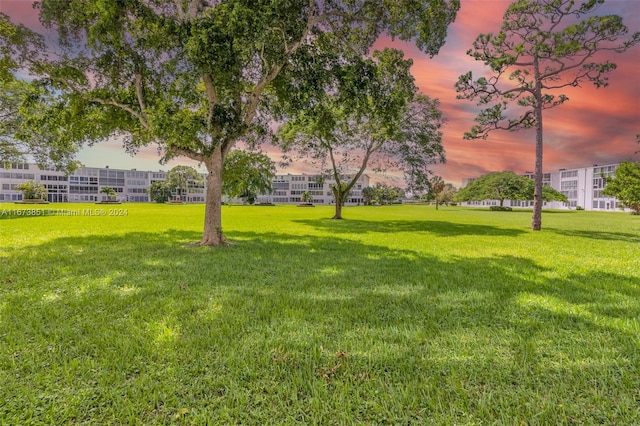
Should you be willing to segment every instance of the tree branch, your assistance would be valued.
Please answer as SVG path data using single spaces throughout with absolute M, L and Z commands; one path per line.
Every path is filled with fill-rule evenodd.
M 146 104 L 144 100 L 143 87 L 143 77 L 139 72 L 136 76 L 135 85 L 136 89 L 136 93 L 142 117 L 147 121 L 147 117 L 145 112 L 146 110 Z
M 315 5 L 314 0 L 309 0 L 309 10 L 307 16 L 307 24 L 305 29 L 298 40 L 291 44 L 285 51 L 284 58 L 281 63 L 274 66 L 256 85 L 250 95 L 249 103 L 245 112 L 245 117 L 243 121 L 245 125 L 249 125 L 252 121 L 255 115 L 257 107 L 259 102 L 260 96 L 270 82 L 271 83 L 280 72 L 291 55 L 300 47 L 311 31 L 316 22 L 314 18 Z
M 175 155 L 184 156 L 199 162 L 205 162 L 205 156 L 201 153 L 187 148 L 183 148 L 174 146 L 169 146 L 168 149 L 171 153 Z

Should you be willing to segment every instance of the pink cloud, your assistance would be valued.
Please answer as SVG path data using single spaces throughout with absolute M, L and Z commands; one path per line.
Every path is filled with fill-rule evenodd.
M 454 84 L 460 75 L 471 70 L 476 74 L 485 73 L 488 69 L 465 54 L 480 33 L 499 31 L 504 13 L 511 0 L 465 0 L 455 22 L 450 26 L 447 42 L 436 57 L 430 58 L 410 43 L 382 37 L 374 47 L 378 49 L 388 46 L 402 49 L 414 62 L 412 72 L 421 91 L 440 100 L 442 109 L 448 122 L 444 128 L 443 142 L 447 153 L 447 164 L 434 166 L 434 171 L 447 181 L 459 185 L 462 178 L 478 176 L 491 171 L 510 170 L 520 173 L 532 170 L 534 165 L 533 131 L 507 132 L 494 132 L 484 141 L 466 141 L 461 137 L 474 123 L 474 118 L 480 108 L 472 102 L 456 99 Z M 597 90 L 586 82 L 582 87 L 563 91 L 571 98 L 566 104 L 546 112 L 544 118 L 545 140 L 544 167 L 546 171 L 619 161 L 631 157 L 639 148 L 635 142 L 635 134 L 640 133 L 640 80 L 638 76 L 640 60 L 640 45 L 621 55 L 612 54 L 607 57 L 618 65 L 618 69 L 611 73 L 609 87 Z M 120 162 L 128 168 L 138 167 L 159 168 L 157 152 L 154 148 L 144 149 L 133 159 L 124 153 L 120 143 L 115 142 L 104 147 L 88 148 L 82 155 L 84 163 L 97 162 L 96 166 L 102 166 L 107 153 L 113 168 Z M 640 30 L 640 15 L 637 0 L 609 1 L 599 8 L 598 14 L 617 14 L 622 16 L 631 33 Z M 40 29 L 37 14 L 31 7 L 31 1 L 11 0 L 0 0 L 0 11 L 8 14 L 13 20 Z M 279 172 L 288 173 L 315 173 L 314 167 L 303 163 L 297 163 Z M 262 148 L 277 161 L 281 158 L 278 149 L 265 146 Z

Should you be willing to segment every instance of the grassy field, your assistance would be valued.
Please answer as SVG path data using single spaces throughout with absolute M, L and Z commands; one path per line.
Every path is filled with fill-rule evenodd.
M 94 204 L 49 204 L 37 215 L 27 206 L 0 203 L 0 425 L 8 424 L 319 424 L 444 424 L 473 425 L 640 424 L 640 217 L 625 214 L 566 211 L 544 212 L 542 232 L 529 231 L 531 212 L 493 212 L 455 207 L 403 206 L 345 208 L 345 221 L 330 221 L 331 208 L 224 206 L 224 228 L 233 245 L 217 249 L 188 245 L 201 237 L 203 205 L 122 204 L 113 211 Z

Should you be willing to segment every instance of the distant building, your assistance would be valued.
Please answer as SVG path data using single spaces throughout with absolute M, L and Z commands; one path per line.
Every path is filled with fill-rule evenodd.
M 331 187 L 335 184 L 335 180 L 326 178 L 320 175 L 292 174 L 276 175 L 272 183 L 274 191 L 270 194 L 259 194 L 256 203 L 291 204 L 296 204 L 301 202 L 301 197 L 303 193 L 308 191 L 313 197 L 313 204 L 324 204 L 328 205 L 333 203 L 334 199 Z M 362 189 L 369 186 L 370 179 L 368 175 L 363 174 L 357 181 L 345 202 L 346 205 L 354 205 L 363 204 Z
M 48 191 L 48 202 L 96 202 L 105 200 L 107 196 L 99 191 L 106 186 L 111 187 L 116 193 L 117 200 L 121 202 L 150 202 L 148 190 L 152 183 L 166 181 L 167 171 L 143 171 L 106 168 L 83 167 L 68 175 L 53 168 L 40 169 L 36 164 L 12 162 L 4 164 L 0 171 L 0 202 L 13 202 L 22 200 L 22 193 L 15 188 L 26 181 L 33 180 L 44 185 Z M 300 203 L 302 192 L 309 191 L 312 195 L 314 204 L 330 204 L 334 201 L 331 187 L 336 181 L 317 175 L 297 175 L 288 174 L 276 176 L 273 181 L 273 192 L 269 194 L 259 194 L 256 203 L 293 204 Z M 203 183 L 189 182 L 187 194 L 183 197 L 183 201 L 194 203 L 201 203 L 205 201 L 206 189 L 206 175 L 203 174 Z M 363 204 L 362 189 L 369 186 L 369 176 L 363 174 L 358 180 L 345 203 L 349 205 Z
M 5 164 L 4 168 L 0 168 L 0 201 L 22 201 L 22 193 L 15 187 L 26 181 L 33 180 L 44 185 L 48 189 L 48 202 L 96 202 L 106 200 L 107 195 L 99 192 L 104 187 L 111 187 L 116 193 L 116 200 L 122 202 L 150 202 L 148 188 L 152 183 L 166 180 L 166 172 L 161 171 L 157 172 L 105 168 L 83 167 L 68 175 L 64 172 L 49 168 L 42 169 L 35 164 L 13 162 Z M 184 202 L 204 202 L 205 194 L 204 184 L 190 182 Z
M 608 211 L 617 210 L 622 206 L 616 198 L 602 195 L 602 190 L 606 187 L 605 178 L 613 176 L 620 163 L 616 163 L 602 166 L 596 165 L 588 167 L 573 169 L 561 169 L 557 172 L 543 174 L 543 184 L 558 190 L 568 198 L 568 202 L 545 202 L 543 207 L 564 209 L 571 208 L 582 208 L 586 210 Z M 533 207 L 533 201 L 505 200 L 504 205 L 512 207 Z M 500 205 L 497 200 L 484 200 L 475 202 L 466 202 L 462 205 Z M 524 176 L 534 179 L 534 173 L 526 172 Z M 467 178 L 467 184 L 478 178 Z

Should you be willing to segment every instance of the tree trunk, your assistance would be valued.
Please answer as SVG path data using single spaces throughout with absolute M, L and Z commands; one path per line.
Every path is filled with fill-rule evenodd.
M 534 70 L 536 83 L 535 94 L 535 100 L 536 135 L 535 166 L 535 179 L 534 200 L 532 222 L 532 230 L 537 231 L 541 230 L 542 208 L 543 153 L 543 132 L 542 109 L 543 104 L 542 95 L 542 90 L 537 58 L 534 58 Z
M 436 210 L 438 210 L 438 203 L 439 205 L 438 200 L 436 196 L 435 203 Z
M 221 148 L 218 146 L 212 155 L 205 162 L 208 171 L 207 180 L 207 186 L 205 204 L 205 215 L 203 236 L 200 242 L 201 245 L 218 246 L 225 244 L 225 239 L 222 228 L 221 214 L 222 192 L 222 181 L 223 161 Z
M 344 198 L 343 200 L 344 195 L 341 191 L 337 190 L 334 189 L 335 209 L 335 213 L 332 219 L 340 220 L 343 219 L 342 216 L 342 209 L 344 202 Z

